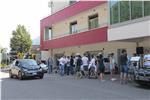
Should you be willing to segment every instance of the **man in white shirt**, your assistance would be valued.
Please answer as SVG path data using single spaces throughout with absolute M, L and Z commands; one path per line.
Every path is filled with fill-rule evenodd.
M 88 71 L 88 63 L 89 61 L 85 54 L 84 55 L 82 58 L 82 64 L 81 69 L 87 71 Z
M 94 55 L 91 56 L 92 58 L 88 67 L 89 70 L 92 66 L 93 67 L 95 68 L 95 73 L 97 70 L 96 64 L 96 60 L 94 56 Z
M 149 50 L 145 50 L 144 61 L 144 66 L 147 66 L 145 67 L 150 66 L 150 54 Z
M 64 67 L 66 63 L 66 61 L 65 56 L 64 56 L 60 58 L 59 61 L 59 65 L 60 75 L 63 76 L 64 74 Z

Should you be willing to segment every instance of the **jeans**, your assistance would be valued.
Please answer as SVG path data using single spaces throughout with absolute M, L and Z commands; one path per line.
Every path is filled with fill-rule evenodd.
M 59 67 L 61 77 L 62 76 L 64 75 L 64 67 L 65 65 L 60 64 Z
M 69 75 L 70 71 L 70 66 L 65 66 L 67 67 L 66 72 L 67 75 Z
M 71 65 L 70 68 L 70 72 L 73 76 L 74 72 L 73 69 L 73 65 Z
M 48 73 L 50 74 L 52 71 L 52 65 L 49 65 L 48 68 Z
M 121 72 L 124 73 L 128 73 L 128 66 L 126 65 L 121 65 Z

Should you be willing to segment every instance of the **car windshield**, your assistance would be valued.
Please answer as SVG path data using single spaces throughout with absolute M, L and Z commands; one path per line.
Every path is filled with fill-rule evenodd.
M 38 63 L 34 60 L 21 60 L 20 63 L 23 67 L 28 66 L 36 66 L 37 64 Z

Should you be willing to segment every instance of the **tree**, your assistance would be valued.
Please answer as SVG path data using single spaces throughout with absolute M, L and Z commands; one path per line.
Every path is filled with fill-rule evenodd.
M 30 35 L 26 30 L 26 28 L 22 25 L 18 25 L 15 31 L 12 31 L 12 33 L 13 37 L 11 38 L 10 43 L 11 51 L 13 51 L 24 52 L 24 53 L 29 51 L 32 44 L 32 39 L 31 41 Z
M 7 53 L 7 48 L 1 48 L 0 51 L 0 53 Z

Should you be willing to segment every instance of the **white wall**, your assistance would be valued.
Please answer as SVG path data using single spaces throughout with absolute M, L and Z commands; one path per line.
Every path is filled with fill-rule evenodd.
M 61 0 L 56 1 L 58 0 L 52 0 L 53 2 L 53 6 L 52 13 L 54 13 L 68 6 L 69 4 L 69 0 L 63 0 L 65 1 Z
M 144 38 L 142 42 L 139 43 L 139 46 L 141 46 L 145 48 L 150 49 L 150 36 L 145 38 Z
M 72 53 L 77 54 L 75 53 L 80 53 L 82 55 L 87 51 L 94 51 L 103 50 L 104 47 L 104 57 L 107 57 L 109 53 L 114 53 L 115 55 L 116 62 L 118 60 L 117 57 L 117 50 L 120 49 L 126 49 L 129 56 L 130 54 L 130 56 L 134 54 L 132 53 L 136 53 L 136 43 L 134 42 L 105 42 L 103 43 L 98 43 L 86 45 L 76 46 L 72 47 L 68 47 L 64 48 L 56 49 L 53 50 L 53 54 L 60 54 L 58 53 L 62 54 L 60 53 L 67 55 L 65 56 L 70 56 Z
M 41 51 L 41 60 L 44 60 L 48 59 L 49 55 L 50 55 L 48 51 Z
M 128 39 L 141 37 L 150 36 L 150 20 L 144 20 L 146 21 L 142 21 L 130 24 L 120 26 L 112 28 L 109 28 L 108 31 L 108 41 L 117 40 Z

